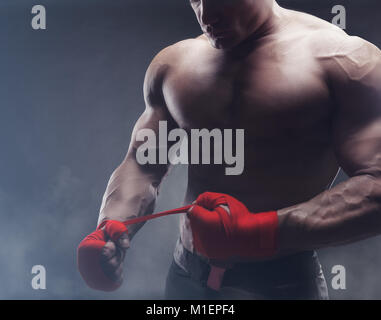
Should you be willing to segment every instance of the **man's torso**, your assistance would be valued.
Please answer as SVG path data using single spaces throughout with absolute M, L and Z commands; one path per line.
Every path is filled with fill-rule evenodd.
M 225 175 L 224 165 L 189 165 L 188 191 L 185 201 L 190 203 L 201 193 L 205 191 L 229 193 L 245 203 L 250 210 L 257 211 L 281 208 L 305 201 L 324 190 L 333 181 L 338 169 L 332 144 L 331 123 L 335 108 L 324 68 L 316 52 L 316 44 L 313 39 L 315 28 L 299 26 L 286 26 L 285 30 L 275 35 L 266 37 L 236 56 L 228 55 L 222 51 L 212 48 L 203 36 L 193 40 L 186 40 L 176 45 L 175 56 L 163 82 L 163 93 L 166 105 L 172 117 L 180 127 L 188 131 L 195 128 L 245 129 L 245 169 L 242 175 L 234 176 Z
M 322 57 L 331 56 L 333 37 L 343 38 L 343 34 L 317 19 L 294 12 L 297 22 L 289 24 L 277 34 L 265 37 L 253 45 L 249 45 L 238 54 L 227 54 L 211 47 L 204 36 L 176 44 L 163 85 L 163 96 L 169 112 L 180 128 L 189 131 L 193 129 L 245 129 L 245 169 L 242 175 L 232 176 L 225 175 L 225 167 L 220 165 L 189 165 L 188 186 L 185 202 L 190 204 L 201 193 L 207 191 L 226 193 L 238 198 L 253 212 L 280 209 L 307 201 L 330 186 L 338 170 L 332 140 L 332 119 L 336 109 Z M 175 254 L 176 261 L 181 263 L 182 245 L 189 251 L 193 251 L 192 239 L 189 222 L 185 216 L 180 219 L 181 236 Z M 330 32 L 330 43 L 321 42 L 321 32 Z M 318 277 L 323 282 L 322 274 L 312 275 Z

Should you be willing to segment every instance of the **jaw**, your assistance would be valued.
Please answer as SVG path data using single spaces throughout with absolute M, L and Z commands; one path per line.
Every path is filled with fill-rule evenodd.
M 282 19 L 284 14 L 284 9 L 279 6 L 276 1 L 269 1 L 267 10 L 259 11 L 255 14 L 246 17 L 246 19 L 239 21 L 231 21 L 230 26 L 235 36 L 231 36 L 224 39 L 217 39 L 209 37 L 205 31 L 207 29 L 199 21 L 200 27 L 209 43 L 214 49 L 230 50 L 240 46 L 242 43 L 263 37 L 276 31 L 277 27 Z
M 216 49 L 223 50 L 228 50 L 233 48 L 239 45 L 240 43 L 240 41 L 238 41 L 232 37 L 220 38 L 214 38 L 207 36 L 209 35 L 204 34 L 205 39 L 206 39 L 211 46 Z

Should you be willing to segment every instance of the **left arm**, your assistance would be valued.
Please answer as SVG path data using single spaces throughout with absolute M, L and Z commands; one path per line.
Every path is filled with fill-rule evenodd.
M 342 53 L 334 55 L 327 63 L 332 91 L 337 106 L 332 126 L 334 148 L 338 162 L 350 179 L 325 192 L 307 202 L 287 208 L 278 211 L 279 225 L 279 255 L 300 251 L 339 245 L 356 241 L 381 234 L 381 52 L 374 46 L 367 42 L 356 37 L 349 37 L 346 42 Z

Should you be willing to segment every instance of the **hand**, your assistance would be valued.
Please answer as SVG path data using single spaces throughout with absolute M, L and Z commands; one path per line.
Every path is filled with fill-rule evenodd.
M 129 247 L 128 231 L 125 225 L 118 221 L 110 220 L 105 222 L 95 231 L 86 237 L 80 244 L 78 248 L 78 267 L 81 274 L 88 286 L 94 289 L 105 291 L 113 291 L 120 287 L 123 281 L 123 262 L 126 251 Z
M 276 211 L 260 213 L 251 213 L 242 202 L 228 195 L 208 192 L 200 195 L 195 202 L 195 205 L 188 211 L 188 215 L 190 222 L 192 231 L 195 251 L 211 260 L 226 261 L 238 258 L 251 258 L 258 259 L 267 258 L 275 255 L 277 250 L 278 215 Z
M 114 281 L 119 283 L 123 283 L 123 262 L 125 257 L 126 251 L 129 247 L 129 238 L 127 233 L 122 234 L 119 239 L 112 240 L 110 236 L 105 231 L 105 238 L 109 240 L 107 241 L 102 249 L 101 256 L 101 266 L 105 274 Z

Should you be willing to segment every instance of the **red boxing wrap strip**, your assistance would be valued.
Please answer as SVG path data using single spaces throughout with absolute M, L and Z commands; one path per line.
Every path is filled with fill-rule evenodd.
M 128 233 L 126 226 L 122 222 L 116 221 L 108 221 L 103 225 L 103 229 L 99 228 L 82 240 L 77 251 L 77 260 L 79 272 L 89 287 L 97 290 L 108 291 L 114 291 L 122 284 L 112 280 L 105 274 L 101 266 L 101 254 L 104 246 L 107 240 L 106 235 L 113 241 L 117 241 L 123 233 Z
M 128 234 L 127 226 L 132 224 L 144 222 L 153 219 L 163 216 L 187 212 L 192 206 L 187 206 L 181 208 L 167 211 L 152 215 L 136 218 L 122 222 L 111 220 L 102 222 L 95 231 L 83 239 L 79 245 L 77 251 L 77 263 L 80 274 L 89 287 L 97 290 L 108 291 L 113 291 L 119 288 L 122 282 L 117 282 L 108 277 L 104 272 L 101 265 L 101 256 L 103 248 L 108 238 L 115 242 L 125 233 Z
M 207 192 L 198 197 L 189 215 L 195 250 L 210 259 L 219 260 L 227 260 L 232 257 L 251 258 L 267 258 L 275 255 L 277 251 L 278 216 L 276 211 L 265 212 L 261 213 L 252 213 L 246 208 L 244 204 L 229 195 Z M 228 206 L 230 213 L 221 207 L 221 205 Z
M 277 250 L 277 241 L 278 219 L 277 212 L 275 211 L 254 214 L 249 212 L 245 205 L 233 197 L 223 194 L 207 192 L 198 197 L 195 204 L 147 216 L 139 217 L 122 222 L 111 220 L 102 222 L 95 231 L 86 237 L 80 244 L 77 251 L 77 262 L 80 273 L 88 286 L 97 290 L 114 291 L 122 284 L 111 279 L 105 274 L 101 266 L 101 254 L 108 237 L 115 242 L 125 233 L 129 234 L 126 226 L 173 214 L 185 213 L 192 208 L 188 215 L 191 225 L 194 247 L 197 252 L 211 259 L 224 260 L 234 257 L 264 258 L 274 255 Z M 211 287 L 215 286 L 214 282 L 223 276 L 223 272 L 216 272 L 214 278 L 210 277 Z M 229 207 L 230 214 L 220 206 L 225 205 Z

